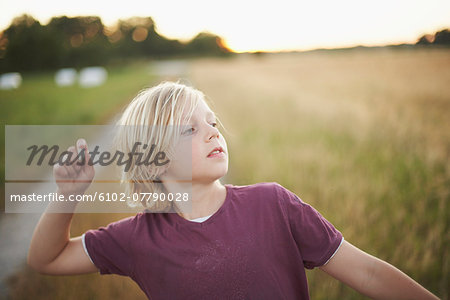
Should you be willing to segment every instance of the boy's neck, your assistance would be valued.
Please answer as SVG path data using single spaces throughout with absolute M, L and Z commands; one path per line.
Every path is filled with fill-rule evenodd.
M 224 202 L 226 197 L 226 187 L 221 184 L 219 180 L 206 184 L 193 184 L 190 199 L 190 203 L 184 207 L 180 207 L 179 215 L 184 218 L 190 220 L 202 217 L 210 216 L 220 209 Z

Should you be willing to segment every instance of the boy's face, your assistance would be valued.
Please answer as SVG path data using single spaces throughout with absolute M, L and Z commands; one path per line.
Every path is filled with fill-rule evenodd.
M 226 175 L 228 168 L 228 151 L 226 142 L 224 138 L 217 128 L 217 122 L 214 114 L 205 102 L 202 99 L 197 106 L 189 122 L 183 131 L 183 135 L 179 145 L 175 150 L 175 156 L 167 172 L 168 177 L 180 179 L 190 178 L 192 174 L 192 183 L 207 183 L 212 182 Z M 215 148 L 220 148 L 220 153 L 214 153 L 210 155 Z M 189 151 L 187 147 L 191 147 L 191 160 L 187 155 Z

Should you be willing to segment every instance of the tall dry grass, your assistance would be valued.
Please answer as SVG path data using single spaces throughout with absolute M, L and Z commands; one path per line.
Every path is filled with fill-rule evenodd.
M 232 61 L 201 60 L 192 66 L 191 77 L 194 85 L 202 90 L 213 100 L 215 109 L 225 124 L 230 152 L 230 168 L 228 180 L 235 184 L 249 184 L 262 181 L 277 181 L 294 192 L 317 209 L 341 231 L 347 240 L 367 252 L 393 264 L 440 297 L 447 299 L 449 291 L 449 247 L 450 149 L 450 50 L 394 50 L 378 49 L 243 57 Z M 360 295 L 318 271 L 313 271 L 308 273 L 312 299 L 361 299 Z
M 450 51 L 446 50 L 379 50 L 320 52 L 257 56 L 248 55 L 229 60 L 203 59 L 193 61 L 190 66 L 190 80 L 214 102 L 213 108 L 227 128 L 226 136 L 230 155 L 230 169 L 225 181 L 238 185 L 267 181 L 276 181 L 294 192 L 317 209 L 340 230 L 348 241 L 366 251 L 396 266 L 443 299 L 448 299 L 449 273 L 449 239 L 450 159 Z M 29 299 L 30 295 L 35 299 L 59 298 L 102 299 L 145 299 L 144 295 L 132 280 L 124 277 L 91 275 L 58 277 L 41 275 L 27 269 L 11 279 L 12 299 Z M 363 297 L 320 271 L 308 271 L 311 299 L 359 299 Z M 72 236 L 80 235 L 88 229 L 105 225 L 124 216 L 99 214 L 95 215 L 75 215 L 71 230 Z

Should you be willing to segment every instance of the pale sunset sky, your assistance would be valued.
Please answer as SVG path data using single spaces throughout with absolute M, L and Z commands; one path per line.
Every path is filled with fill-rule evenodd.
M 5 0 L 0 1 L 0 30 L 6 29 L 14 17 L 27 13 L 46 25 L 51 17 L 65 15 L 72 17 L 77 16 L 95 15 L 100 17 L 106 26 L 111 26 L 120 18 L 125 19 L 133 16 L 152 17 L 156 24 L 157 31 L 168 38 L 184 40 L 189 40 L 201 31 L 208 31 L 223 37 L 230 48 L 238 52 L 250 51 L 307 50 L 317 48 L 329 48 L 362 45 L 366 46 L 403 43 L 414 43 L 419 36 L 450 27 L 450 0 L 407 1 L 383 0 L 374 1 L 352 0 L 341 0 L 291 1 L 285 0 L 271 1 L 261 0 L 257 1 L 233 0 L 222 1 L 206 0 L 129 0 L 120 2 L 99 0 L 56 1 L 52 0 Z

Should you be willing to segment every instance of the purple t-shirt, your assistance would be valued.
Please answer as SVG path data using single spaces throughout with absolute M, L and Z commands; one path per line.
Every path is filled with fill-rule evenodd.
M 311 269 L 325 264 L 335 254 L 343 239 L 342 234 L 312 207 L 304 202 L 293 193 L 277 183 L 271 182 L 245 186 L 225 185 L 227 192 L 225 201 L 218 211 L 205 221 L 200 223 L 187 220 L 175 213 L 148 213 L 142 212 L 133 217 L 126 218 L 95 230 L 88 230 L 84 236 L 87 252 L 101 274 L 116 274 L 131 277 L 141 288 L 149 299 L 309 299 L 305 268 Z

